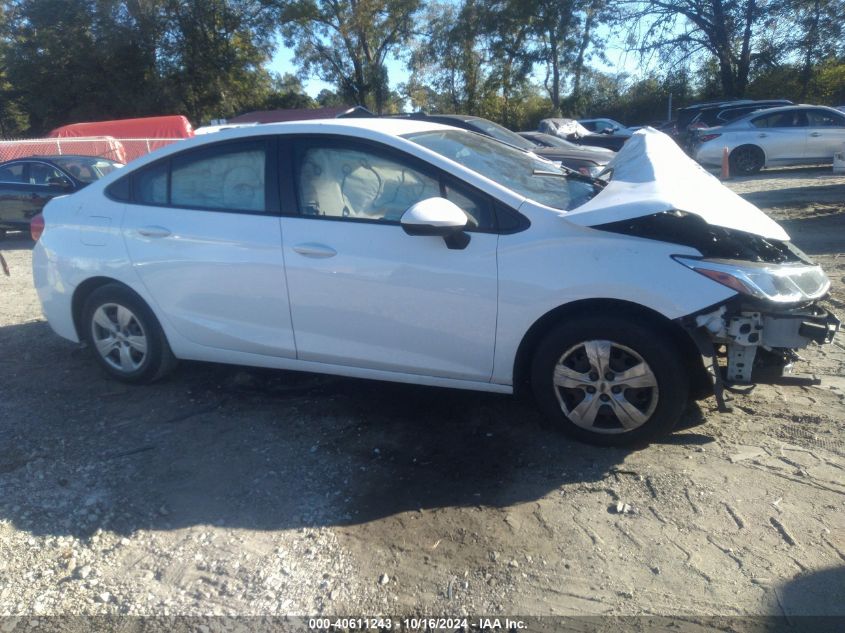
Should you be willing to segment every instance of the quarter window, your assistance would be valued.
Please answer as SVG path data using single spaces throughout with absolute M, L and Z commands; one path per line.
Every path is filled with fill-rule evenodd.
M 0 182 L 11 183 L 23 183 L 23 163 L 16 163 L 16 164 L 0 167 Z

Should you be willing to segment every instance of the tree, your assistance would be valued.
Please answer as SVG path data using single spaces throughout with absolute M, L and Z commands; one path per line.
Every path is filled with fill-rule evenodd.
M 398 47 L 409 40 L 412 34 L 415 19 L 421 6 L 421 0 L 294 0 L 278 2 L 278 18 L 286 45 L 294 47 L 303 74 L 314 74 L 337 87 L 338 93 L 355 104 L 366 106 L 382 114 L 390 98 L 386 59 L 398 51 Z
M 771 17 L 755 0 L 621 0 L 625 9 L 621 19 L 639 29 L 644 25 L 645 32 L 630 31 L 629 35 L 636 48 L 643 54 L 658 52 L 668 60 L 688 62 L 689 58 L 702 53 L 711 55 L 717 63 L 723 96 L 743 97 L 749 80 L 754 42 L 758 28 L 765 19 Z

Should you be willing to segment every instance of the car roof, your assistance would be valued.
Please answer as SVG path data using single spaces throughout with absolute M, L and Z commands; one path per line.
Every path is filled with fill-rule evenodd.
M 807 104 L 793 104 L 791 105 L 787 105 L 770 108 L 764 108 L 760 110 L 764 110 L 766 115 L 786 111 L 800 110 L 821 109 L 835 112 L 839 112 L 835 109 L 828 106 Z M 748 117 L 764 113 L 756 111 L 749 114 Z
M 86 159 L 107 160 L 111 162 L 119 163 L 119 161 L 104 157 L 79 154 L 44 155 L 34 154 L 28 156 L 18 157 L 4 161 L 0 164 L 22 161 L 38 160 L 43 161 L 52 161 L 64 159 Z

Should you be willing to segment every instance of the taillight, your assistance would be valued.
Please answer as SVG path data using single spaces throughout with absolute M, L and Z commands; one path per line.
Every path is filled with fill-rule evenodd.
M 700 136 L 698 140 L 703 143 L 703 142 L 707 142 L 717 138 L 721 136 L 721 134 L 716 133 L 718 134 L 708 134 Z
M 32 239 L 36 241 L 40 238 L 43 232 L 45 227 L 45 223 L 43 215 L 40 213 L 34 216 L 33 216 L 30 222 L 30 231 Z

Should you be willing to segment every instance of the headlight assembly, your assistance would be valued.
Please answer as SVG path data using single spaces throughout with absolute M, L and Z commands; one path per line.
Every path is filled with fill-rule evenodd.
M 673 256 L 676 261 L 705 276 L 742 294 L 759 299 L 780 303 L 795 303 L 817 299 L 825 295 L 830 287 L 830 281 L 819 266 L 801 263 L 779 264 L 746 262 L 742 261 L 711 259 L 700 259 L 684 256 Z

